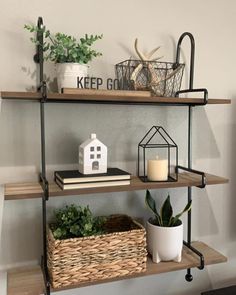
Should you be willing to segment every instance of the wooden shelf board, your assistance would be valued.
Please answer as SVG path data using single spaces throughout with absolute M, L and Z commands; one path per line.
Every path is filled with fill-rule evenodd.
M 81 284 L 78 284 L 68 287 L 54 289 L 51 291 L 59 291 L 69 289 L 76 288 L 93 285 L 110 282 L 118 281 L 120 280 L 159 274 L 163 273 L 191 268 L 198 267 L 200 263 L 198 256 L 184 246 L 182 260 L 180 263 L 174 262 L 162 262 L 158 264 L 153 263 L 149 257 L 148 259 L 147 266 L 147 270 L 143 273 L 127 276 L 105 280 L 98 281 L 94 282 L 89 282 Z M 43 278 L 40 266 L 31 267 L 18 269 L 14 270 L 8 272 L 7 295 L 38 295 L 42 293 L 44 287 L 43 282 Z M 200 242 L 193 242 L 192 245 L 197 249 L 204 255 L 205 261 L 205 265 L 209 265 L 218 263 L 222 263 L 227 261 L 226 257 L 215 250 L 208 246 L 204 243 Z
M 150 182 L 146 183 L 141 181 L 138 177 L 132 176 L 130 185 L 115 186 L 107 187 L 92 188 L 82 189 L 64 190 L 60 189 L 58 185 L 54 182 L 49 185 L 49 197 L 66 196 L 79 195 L 84 194 L 107 193 L 112 192 L 133 191 L 150 189 L 176 188 L 180 187 L 197 186 L 201 184 L 201 176 L 191 173 L 181 173 L 177 182 Z M 5 185 L 5 200 L 17 200 L 24 199 L 41 198 L 43 193 L 42 186 L 38 183 L 10 183 Z M 228 182 L 228 179 L 210 174 L 206 174 L 206 181 L 207 185 L 223 184 Z
M 24 267 L 18 268 L 8 271 L 7 276 L 7 295 L 39 295 L 44 294 L 44 281 L 42 272 L 40 266 L 32 266 L 30 267 Z
M 169 105 L 200 105 L 203 103 L 203 99 L 195 98 L 158 97 L 150 96 L 152 97 L 144 97 L 137 94 L 137 96 L 133 95 L 121 95 L 119 90 L 118 95 L 114 95 L 104 94 L 100 95 L 98 90 L 97 94 L 92 94 L 88 91 L 87 95 L 85 90 L 83 90 L 82 94 L 68 94 L 52 93 L 48 93 L 48 101 L 61 102 L 71 101 L 85 103 L 106 103 L 133 104 L 162 105 L 160 104 Z M 39 101 L 41 97 L 41 93 L 31 92 L 17 92 L 1 91 L 0 95 L 2 99 L 30 100 L 35 101 Z M 228 99 L 209 99 L 207 104 L 230 104 L 232 100 Z

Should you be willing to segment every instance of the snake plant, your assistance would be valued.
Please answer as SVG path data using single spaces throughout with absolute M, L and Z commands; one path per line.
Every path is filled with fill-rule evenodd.
M 169 193 L 161 208 L 159 213 L 157 212 L 156 203 L 152 196 L 151 197 L 151 193 L 147 189 L 146 194 L 145 202 L 147 206 L 151 211 L 154 215 L 154 218 L 151 219 L 151 223 L 162 227 L 172 227 L 180 225 L 183 222 L 179 219 L 183 214 L 191 209 L 191 207 L 192 201 L 189 202 L 181 212 L 174 216 L 172 206 L 170 201 L 170 197 Z

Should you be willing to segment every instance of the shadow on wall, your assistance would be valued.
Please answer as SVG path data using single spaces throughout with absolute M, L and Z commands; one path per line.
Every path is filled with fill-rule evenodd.
M 202 271 L 194 269 L 192 271 L 194 279 L 196 284 L 192 283 L 186 282 L 184 278 L 186 271 L 180 271 L 162 274 L 137 278 L 124 280 L 106 284 L 99 284 L 95 286 L 91 286 L 80 288 L 78 294 L 82 295 L 95 294 L 109 294 L 118 295 L 122 294 L 131 295 L 141 295 L 145 294 L 150 295 L 200 295 L 202 291 L 209 290 L 213 287 L 209 283 L 210 278 L 207 271 Z M 69 290 L 65 291 L 59 293 L 62 295 L 72 295 L 76 294 L 74 290 Z M 166 281 L 169 281 L 168 285 L 166 285 Z
M 228 204 L 229 206 L 229 214 L 227 220 L 228 218 L 229 234 L 230 238 L 234 241 L 236 241 L 236 213 L 235 215 L 236 209 L 236 191 L 235 187 L 236 171 L 236 158 L 235 154 L 236 140 L 236 118 L 235 120 L 236 112 L 236 100 L 235 102 L 236 97 L 234 97 L 233 96 L 231 110 L 232 108 L 232 118 L 233 124 L 231 129 L 231 133 L 229 145 L 229 150 L 230 154 L 229 159 L 231 159 L 230 171 L 229 172 L 230 178 L 230 182 L 234 183 L 230 186 L 230 192 L 229 190 L 230 195 L 226 197 L 229 198 Z
M 137 161 L 137 147 L 138 143 L 146 132 L 153 125 L 161 125 L 166 129 L 178 144 L 181 157 L 186 158 L 185 149 L 187 145 L 186 118 L 187 113 L 185 108 L 180 108 L 176 109 L 163 107 L 162 108 L 126 106 L 120 106 L 116 108 L 108 105 L 102 107 L 94 105 L 82 105 L 74 107 L 74 105 L 51 105 L 47 106 L 46 115 L 46 138 L 47 142 L 46 151 L 48 164 L 68 164 L 77 163 L 77 151 L 79 143 L 89 135 L 91 130 L 96 132 L 101 139 L 109 148 L 109 161 L 113 162 L 119 159 L 119 161 Z M 16 104 L 13 102 L 4 102 L 4 107 L 1 114 L 1 122 L 0 127 L 2 138 L 0 146 L 1 154 L 1 166 L 19 166 L 34 165 L 39 166 L 40 152 L 39 106 L 30 102 L 25 102 L 21 104 Z M 194 113 L 199 118 L 193 125 L 194 152 L 194 158 L 218 158 L 220 154 L 206 114 L 203 108 L 196 108 Z M 111 126 L 114 127 L 111 133 Z
M 53 143 L 51 146 L 54 148 L 48 148 L 47 155 L 49 160 L 48 163 L 52 163 L 57 165 L 62 164 L 74 164 L 78 162 L 78 145 L 83 142 L 77 138 L 77 134 L 76 134 L 71 130 L 64 130 L 62 131 L 62 135 L 61 137 L 59 136 L 51 139 Z M 54 157 L 56 153 L 57 157 Z
M 42 243 L 41 238 L 41 212 L 40 210 L 41 204 L 40 200 L 35 200 L 34 203 L 35 207 L 32 207 L 32 204 L 27 200 L 23 200 L 16 205 L 14 201 L 9 202 L 5 202 L 4 207 L 4 215 L 2 227 L 2 236 L 0 254 L 0 268 L 12 267 L 11 264 L 14 266 L 19 265 L 27 261 L 31 261 L 40 260 L 40 256 Z M 19 220 L 19 215 L 24 217 Z
M 32 86 L 26 87 L 25 90 L 27 92 L 33 92 L 37 91 L 37 87 L 38 87 L 37 83 L 39 83 L 39 65 L 37 64 L 35 64 L 36 69 L 32 70 L 32 68 L 31 67 L 21 66 L 21 70 L 24 76 L 29 77 L 32 81 Z M 56 75 L 55 68 L 53 68 L 54 64 L 53 65 L 50 63 L 44 63 L 44 68 L 46 68 L 45 72 L 48 74 L 44 74 L 43 78 L 45 82 L 46 80 L 47 85 L 47 89 L 51 92 L 56 92 L 58 91 L 57 82 L 55 75 Z
M 195 160 L 196 159 L 210 159 L 219 158 L 220 156 L 220 152 L 217 146 L 217 143 L 213 132 L 209 121 L 207 116 L 206 111 L 203 107 L 199 107 L 194 109 L 193 118 L 193 143 L 194 151 L 193 151 Z
M 211 203 L 207 191 L 203 189 L 203 190 L 195 188 L 193 191 L 193 215 L 192 213 L 193 220 L 192 224 L 193 223 L 198 232 L 196 233 L 198 237 L 202 237 L 211 235 L 215 235 L 219 233 L 219 228 L 217 224 L 217 217 L 216 217 Z

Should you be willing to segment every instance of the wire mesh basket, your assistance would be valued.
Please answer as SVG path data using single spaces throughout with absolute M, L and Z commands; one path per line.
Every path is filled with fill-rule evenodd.
M 167 62 L 147 61 L 135 60 L 126 60 L 115 65 L 116 75 L 119 82 L 119 88 L 122 90 L 148 90 L 157 96 L 174 97 L 176 92 L 180 90 L 184 68 L 184 64 L 179 64 Z

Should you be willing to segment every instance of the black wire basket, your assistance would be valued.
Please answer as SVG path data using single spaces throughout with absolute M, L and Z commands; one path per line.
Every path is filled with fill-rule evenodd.
M 147 61 L 135 60 L 126 60 L 115 65 L 116 75 L 119 82 L 119 88 L 122 90 L 146 90 L 150 91 L 157 96 L 174 97 L 176 92 L 180 90 L 183 74 L 184 68 L 184 64 L 179 64 L 167 62 Z

